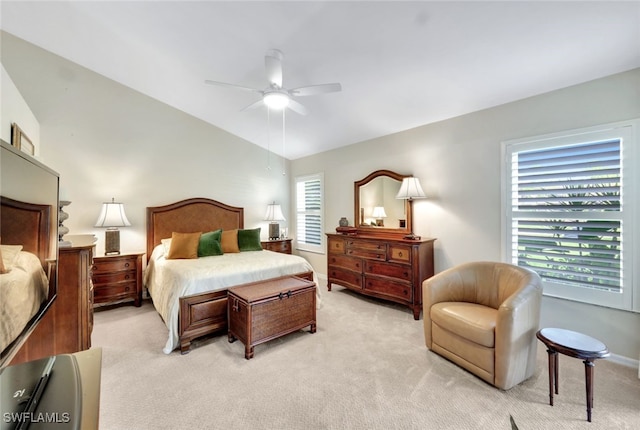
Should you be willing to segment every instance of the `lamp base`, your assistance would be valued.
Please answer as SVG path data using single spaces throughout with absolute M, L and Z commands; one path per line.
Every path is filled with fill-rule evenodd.
M 269 224 L 269 240 L 274 240 L 279 239 L 279 224 L 274 222 L 273 222 Z
M 120 255 L 120 242 L 119 231 L 116 227 L 115 229 L 107 229 L 105 233 L 105 255 Z

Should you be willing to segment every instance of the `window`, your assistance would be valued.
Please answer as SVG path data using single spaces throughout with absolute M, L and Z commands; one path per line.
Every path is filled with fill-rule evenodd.
M 634 182 L 631 175 L 637 164 L 632 155 L 634 132 L 632 123 L 624 123 L 504 143 L 505 156 L 503 205 L 506 211 L 504 230 L 505 242 L 504 247 L 507 261 L 536 271 L 544 281 L 544 294 L 630 310 L 633 306 L 633 257 L 632 238 L 638 222 L 633 218 Z
M 296 178 L 296 223 L 297 245 L 298 249 L 315 252 L 324 253 L 323 214 L 323 174 L 315 174 Z

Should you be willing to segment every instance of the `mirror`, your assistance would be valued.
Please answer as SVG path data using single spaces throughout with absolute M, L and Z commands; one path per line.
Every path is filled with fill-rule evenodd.
M 360 233 L 367 234 L 390 234 L 405 235 L 411 233 L 411 203 L 407 200 L 395 199 L 404 178 L 411 175 L 403 175 L 387 170 L 379 170 L 372 173 L 363 179 L 354 183 L 354 195 L 355 205 L 354 222 Z

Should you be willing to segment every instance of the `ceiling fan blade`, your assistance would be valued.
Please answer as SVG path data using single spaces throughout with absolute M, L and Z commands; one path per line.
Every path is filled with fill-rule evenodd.
M 203 81 L 207 84 L 212 85 L 229 87 L 239 89 L 251 91 L 260 93 L 263 91 L 258 89 L 227 83 L 209 80 L 207 80 Z
M 242 112 L 260 107 L 265 106 L 265 105 L 262 99 L 259 100 L 247 106 L 240 110 Z
M 308 96 L 341 91 L 342 88 L 340 83 L 330 83 L 328 84 L 321 84 L 302 87 L 296 88 L 289 91 L 291 95 L 296 96 Z
M 307 108 L 298 102 L 290 98 L 288 106 L 286 107 L 297 113 L 301 115 L 306 115 L 309 113 L 308 112 Z
M 282 88 L 283 81 L 282 64 L 283 55 L 282 52 L 276 49 L 268 51 L 265 57 L 265 66 L 267 78 L 270 85 L 278 88 Z

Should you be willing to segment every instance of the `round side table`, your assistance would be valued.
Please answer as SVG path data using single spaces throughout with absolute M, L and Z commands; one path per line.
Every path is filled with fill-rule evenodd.
M 546 345 L 548 354 L 549 372 L 549 389 L 550 405 L 553 406 L 553 393 L 558 394 L 558 353 L 583 360 L 585 367 L 587 414 L 587 421 L 591 423 L 591 410 L 593 406 L 593 384 L 594 362 L 596 359 L 605 358 L 610 355 L 608 350 L 605 344 L 598 340 L 578 332 L 557 328 L 543 328 L 537 332 L 536 337 Z

